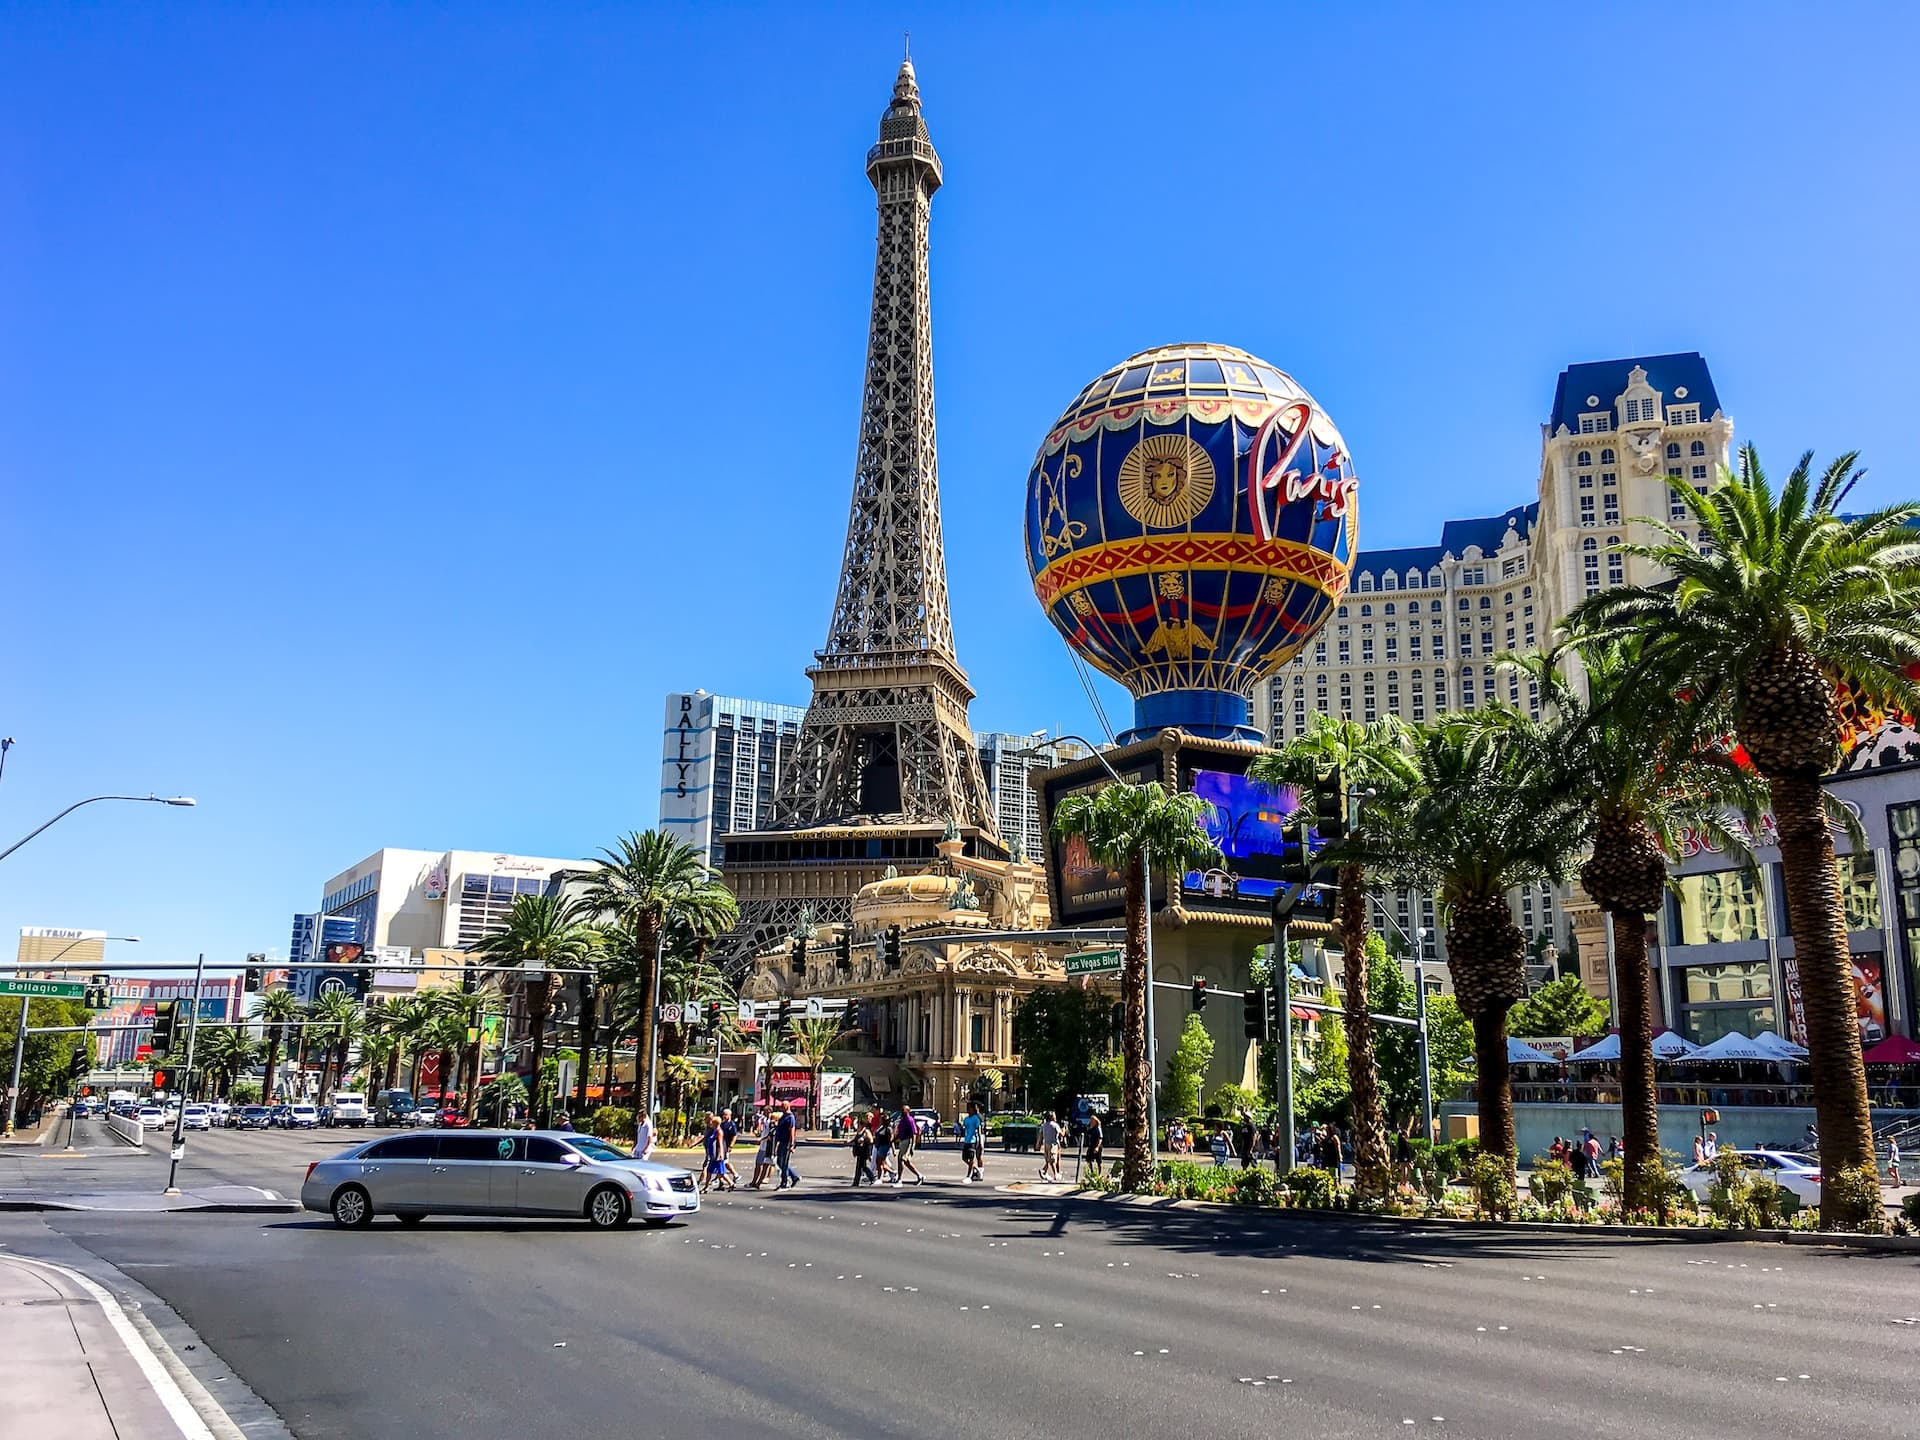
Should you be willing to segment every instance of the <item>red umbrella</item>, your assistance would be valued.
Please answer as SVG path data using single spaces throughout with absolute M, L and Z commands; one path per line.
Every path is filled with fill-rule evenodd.
M 1902 1065 L 1920 1063 L 1920 1044 L 1905 1036 L 1891 1035 L 1865 1050 L 1862 1057 L 1863 1062 L 1870 1064 Z

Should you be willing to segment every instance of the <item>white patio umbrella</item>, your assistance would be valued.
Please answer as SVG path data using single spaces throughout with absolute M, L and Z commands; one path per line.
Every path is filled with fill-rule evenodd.
M 1697 1052 L 1700 1047 L 1672 1030 L 1654 1035 L 1652 1046 L 1656 1059 L 1671 1061 L 1684 1058 Z
M 1604 1037 L 1593 1045 L 1581 1050 L 1577 1050 L 1568 1056 L 1567 1064 L 1610 1062 L 1617 1061 L 1621 1058 L 1621 1044 L 1619 1035 L 1615 1033 Z
M 1808 1049 L 1782 1037 L 1769 1029 L 1758 1033 L 1753 1038 L 1755 1044 L 1776 1051 L 1780 1058 L 1797 1060 L 1806 1058 L 1810 1053 Z

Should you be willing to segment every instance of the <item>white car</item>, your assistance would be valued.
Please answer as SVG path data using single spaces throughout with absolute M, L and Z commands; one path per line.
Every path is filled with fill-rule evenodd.
M 1821 1172 L 1817 1158 L 1798 1152 L 1760 1149 L 1737 1151 L 1747 1168 L 1773 1179 L 1806 1205 L 1819 1205 Z M 1685 1168 L 1681 1180 L 1697 1199 L 1704 1201 L 1715 1177 L 1712 1163 Z
M 159 1106 L 140 1106 L 136 1113 L 136 1119 L 143 1129 L 155 1129 L 163 1127 L 167 1122 L 167 1116 Z
M 232 1107 L 228 1102 L 222 1101 L 212 1102 L 208 1107 L 212 1123 L 215 1127 L 222 1128 L 226 1127 L 231 1116 Z
M 431 1128 L 438 1125 L 440 1112 L 438 1105 L 422 1105 L 413 1110 L 403 1123 L 416 1128 Z
M 182 1112 L 181 1120 L 183 1128 L 189 1130 L 209 1130 L 211 1126 L 211 1110 L 207 1105 L 187 1105 Z
M 319 1113 L 316 1106 L 306 1103 L 295 1103 L 290 1108 L 288 1128 L 317 1128 L 319 1124 Z

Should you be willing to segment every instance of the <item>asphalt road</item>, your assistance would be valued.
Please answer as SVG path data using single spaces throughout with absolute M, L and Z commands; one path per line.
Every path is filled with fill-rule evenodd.
M 599 1234 L 567 1224 L 429 1220 L 423 1227 L 338 1231 L 322 1216 L 41 1214 L 0 1217 L 0 1242 L 26 1254 L 72 1241 L 162 1296 L 302 1437 L 674 1435 L 779 1436 L 1376 1436 L 1420 1431 L 1535 1440 L 1543 1434 L 1812 1437 L 1910 1436 L 1920 1428 L 1912 1379 L 1920 1338 L 1920 1296 L 1920 1255 L 1862 1255 L 1762 1245 L 1493 1239 L 1344 1222 L 1141 1209 L 1014 1196 L 952 1183 L 885 1191 L 847 1189 L 836 1151 L 833 1181 L 815 1178 L 795 1193 L 716 1196 L 691 1224 Z M 339 1134 L 198 1136 L 203 1179 L 284 1188 Z

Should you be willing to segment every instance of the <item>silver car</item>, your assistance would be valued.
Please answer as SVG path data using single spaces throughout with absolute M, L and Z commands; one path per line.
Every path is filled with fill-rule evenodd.
M 698 1211 L 700 1200 L 693 1176 L 682 1168 L 634 1159 L 605 1143 L 573 1132 L 541 1131 L 441 1130 L 376 1138 L 309 1166 L 300 1195 L 304 1209 L 331 1214 L 340 1227 L 367 1226 L 376 1213 L 392 1214 L 403 1224 L 418 1224 L 428 1213 L 583 1218 L 598 1229 L 623 1226 L 636 1215 L 654 1227 Z

